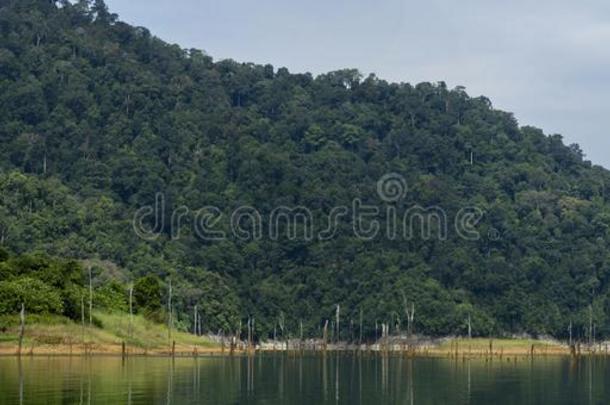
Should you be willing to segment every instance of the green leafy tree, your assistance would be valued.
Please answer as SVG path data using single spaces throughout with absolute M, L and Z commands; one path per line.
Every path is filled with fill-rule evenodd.
M 156 319 L 161 317 L 161 313 L 163 308 L 162 303 L 162 289 L 160 279 L 153 275 L 149 275 L 138 279 L 135 281 L 133 289 L 133 294 L 135 309 L 139 312 L 149 317 Z
M 40 314 L 56 314 L 61 315 L 63 312 L 63 302 L 60 292 L 44 283 L 40 280 L 26 277 L 22 277 L 8 281 L 0 281 L 0 314 L 5 315 L 13 315 L 19 313 L 22 303 L 29 313 Z

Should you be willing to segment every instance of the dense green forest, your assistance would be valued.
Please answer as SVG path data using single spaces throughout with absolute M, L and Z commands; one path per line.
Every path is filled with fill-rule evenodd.
M 233 330 L 254 316 L 257 338 L 269 337 L 280 320 L 285 320 L 284 335 L 297 335 L 302 320 L 306 336 L 319 336 L 324 321 L 334 319 L 336 304 L 341 306 L 341 337 L 352 337 L 362 315 L 365 336 L 374 337 L 381 322 L 406 329 L 405 300 L 415 308 L 414 332 L 428 335 L 465 334 L 470 316 L 474 335 L 531 333 L 566 337 L 571 322 L 574 335 L 586 339 L 591 318 L 598 336 L 610 334 L 610 204 L 610 172 L 587 161 L 577 145 L 565 146 L 561 137 L 519 124 L 512 114 L 494 109 L 486 97 L 470 97 L 462 87 L 451 89 L 443 83 L 392 83 L 348 69 L 320 75 L 290 73 L 286 68 L 214 59 L 202 51 L 167 44 L 146 29 L 121 22 L 101 1 L 0 0 L 0 245 L 9 253 L 0 264 L 0 296 L 12 296 L 23 288 L 38 292 L 36 309 L 75 317 L 73 289 L 86 288 L 85 261 L 92 262 L 96 290 L 105 288 L 110 301 L 124 305 L 128 283 L 138 283 L 152 314 L 165 308 L 168 280 L 172 279 L 177 325 L 190 329 L 194 304 L 202 308 L 205 331 Z M 333 238 L 305 240 L 284 235 L 249 239 L 235 236 L 216 241 L 201 237 L 188 225 L 172 236 L 172 212 L 177 208 L 220 207 L 226 219 L 239 206 L 256 207 L 265 217 L 277 206 L 303 206 L 322 222 L 336 206 L 350 206 L 354 199 L 383 208 L 388 205 L 376 192 L 377 180 L 387 173 L 400 173 L 409 187 L 404 199 L 394 203 L 399 210 L 414 205 L 442 207 L 452 219 L 462 207 L 477 206 L 485 213 L 476 228 L 482 237 L 470 241 L 450 231 L 446 238 L 356 238 L 349 222 L 341 224 Z M 155 203 L 157 193 L 164 195 L 164 222 L 156 239 L 139 238 L 131 224 L 137 210 Z M 54 270 L 52 280 L 31 275 L 37 260 Z M 0 310 L 16 312 L 18 303 L 3 299 Z M 388 213 L 382 209 L 376 219 L 384 226 Z M 225 219 L 218 226 L 227 231 L 230 225 Z

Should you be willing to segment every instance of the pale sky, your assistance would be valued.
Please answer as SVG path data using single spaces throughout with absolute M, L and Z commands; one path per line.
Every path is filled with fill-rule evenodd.
M 449 87 L 464 85 L 471 96 L 486 95 L 497 108 L 513 112 L 521 125 L 534 125 L 549 133 L 561 133 L 567 143 L 578 143 L 592 162 L 610 168 L 610 67 L 610 2 L 606 0 L 567 1 L 531 0 L 492 1 L 488 0 L 429 0 L 421 1 L 399 0 L 248 0 L 105 0 L 111 11 L 118 14 L 123 21 L 148 28 L 157 37 L 185 48 L 200 48 L 217 60 L 229 58 L 242 62 L 271 63 L 277 68 L 285 66 L 292 72 L 309 72 L 316 74 L 344 68 L 358 68 L 363 74 L 374 73 L 382 79 L 399 82 L 445 81 Z

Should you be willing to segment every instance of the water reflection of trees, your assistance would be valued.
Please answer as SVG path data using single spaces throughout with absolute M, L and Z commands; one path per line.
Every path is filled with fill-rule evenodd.
M 184 358 L 128 358 L 123 361 L 119 358 L 0 358 L 0 397 L 9 403 L 86 404 L 98 402 L 136 404 L 164 403 L 169 404 L 200 403 L 298 403 L 305 397 L 308 403 L 396 403 L 411 404 L 434 399 L 438 402 L 487 403 L 500 395 L 518 401 L 543 398 L 563 400 L 562 395 L 583 403 L 597 403 L 609 397 L 605 382 L 610 374 L 610 363 L 603 356 L 570 361 L 566 358 L 542 358 L 538 359 L 512 358 L 491 362 L 480 359 L 421 359 L 354 352 L 317 355 L 283 353 L 248 356 Z M 46 396 L 37 400 L 33 396 L 45 391 Z

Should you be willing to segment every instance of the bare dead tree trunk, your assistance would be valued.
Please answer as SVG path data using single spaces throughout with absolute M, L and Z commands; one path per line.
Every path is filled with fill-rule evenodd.
M 592 305 L 589 305 L 589 327 L 588 340 L 589 346 L 590 348 L 592 344 L 592 340 L 593 320 L 593 314 Z
M 91 329 L 92 325 L 92 318 L 93 298 L 92 275 L 92 272 L 91 265 L 88 266 L 89 282 L 89 326 Z
M 414 303 L 411 303 L 411 310 L 409 314 L 408 315 L 409 318 L 408 323 L 409 327 L 408 334 L 409 338 L 411 336 L 413 332 L 414 318 L 415 310 Z
M 360 346 L 362 344 L 363 330 L 363 313 L 362 308 L 360 308 L 359 319 L 359 342 Z
M 133 284 L 131 284 L 129 288 L 129 329 L 128 334 L 130 338 L 132 338 L 133 332 Z
M 25 307 L 24 303 L 21 304 L 20 319 L 20 324 L 18 350 L 18 355 L 21 356 L 25 329 Z
M 85 310 L 84 299 L 84 295 L 81 295 L 81 323 L 82 331 L 81 329 L 82 335 L 82 340 L 83 346 L 85 349 Z
M 169 282 L 168 299 L 167 303 L 168 317 L 168 341 L 171 341 L 172 333 L 172 325 L 173 321 L 172 316 L 172 282 L 170 278 Z
M 202 336 L 203 335 L 202 322 L 202 316 L 198 314 L 198 323 L 197 328 L 198 332 L 198 336 Z
M 284 331 L 285 327 L 285 317 L 283 312 L 280 312 L 280 315 L 278 321 L 278 325 L 280 328 L 281 335 L 283 340 L 285 339 Z
M 193 334 L 196 335 L 197 335 L 197 325 L 198 309 L 196 304 L 194 307 L 194 317 L 193 330 Z
M 471 316 L 469 313 L 468 318 L 468 338 L 471 339 L 472 337 L 471 320 Z
M 299 323 L 299 327 L 300 331 L 299 336 L 300 334 L 300 348 L 303 349 L 303 323 L 302 318 Z
M 242 326 L 242 322 L 240 318 L 239 323 L 238 329 L 236 332 L 236 338 L 237 342 L 235 342 L 241 346 L 241 340 Z
M 390 325 L 385 323 L 382 323 L 382 343 L 384 347 L 384 350 L 387 350 L 388 348 L 389 332 Z
M 379 326 L 377 318 L 375 321 L 375 339 L 378 340 L 379 340 Z
M 338 303 L 336 306 L 336 340 L 337 342 L 340 341 L 340 306 Z
M 329 321 L 327 320 L 325 320 L 325 322 L 323 330 L 323 347 L 325 351 L 327 347 L 328 337 L 328 325 Z
M 404 310 L 407 320 L 407 337 L 411 337 L 413 329 L 414 315 L 415 312 L 414 303 L 411 303 L 411 308 L 409 308 L 408 302 L 406 298 L 406 296 L 403 292 L 403 302 Z
M 252 335 L 251 332 L 251 318 L 249 315 L 247 323 L 247 345 L 249 349 L 251 346 Z

